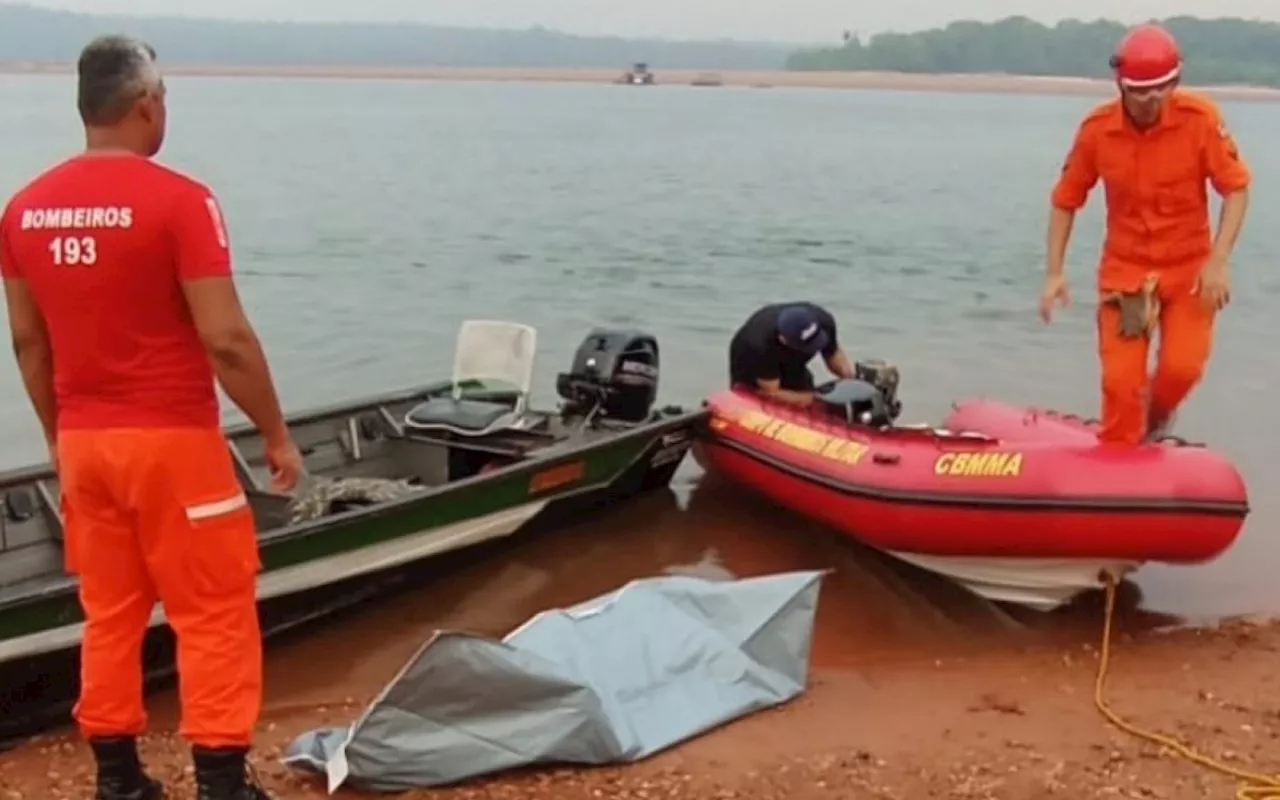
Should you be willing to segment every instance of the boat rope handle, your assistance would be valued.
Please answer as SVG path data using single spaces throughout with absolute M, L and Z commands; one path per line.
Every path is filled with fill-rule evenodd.
M 1201 442 L 1192 442 L 1180 436 L 1171 434 L 1163 436 L 1153 441 L 1160 443 L 1171 443 L 1179 447 L 1205 448 L 1207 445 Z
M 1105 683 L 1108 672 L 1110 656 L 1110 643 L 1114 618 L 1117 589 L 1116 579 L 1110 572 L 1104 571 L 1101 576 L 1105 583 L 1106 603 L 1101 644 L 1094 696 L 1095 705 L 1104 718 L 1118 729 L 1135 737 L 1170 750 L 1183 758 L 1207 769 L 1242 781 L 1235 795 L 1238 800 L 1280 800 L 1280 776 L 1267 775 L 1235 767 L 1201 754 L 1172 737 L 1142 729 L 1122 719 L 1107 704 L 1104 698 Z
M 1028 409 L 1026 417 L 1024 417 L 1024 424 L 1037 420 L 1038 416 L 1044 416 L 1053 419 L 1058 419 L 1078 422 L 1084 425 L 1096 425 L 1101 423 L 1100 419 L 1093 417 L 1086 417 L 1076 413 L 1059 411 L 1052 409 L 1046 409 L 1033 408 Z
M 965 442 L 999 445 L 999 439 L 977 431 L 954 431 L 925 423 L 879 426 L 874 429 L 881 432 L 896 432 L 927 436 L 932 442 L 937 450 L 943 450 L 942 444 Z M 787 422 L 796 423 L 813 423 L 841 429 L 846 432 L 871 427 L 860 423 L 852 422 L 845 418 L 836 418 L 818 414 L 811 410 L 792 407 L 784 404 L 771 405 L 766 408 L 762 403 L 761 410 L 770 415 Z
M 1038 416 L 1042 415 L 1047 417 L 1079 422 L 1084 425 L 1101 425 L 1100 419 L 1092 417 L 1086 417 L 1074 413 L 1057 411 L 1050 409 L 1033 409 L 1029 409 L 1024 418 L 1024 425 L 1037 421 Z M 1168 434 L 1154 441 L 1163 442 L 1168 442 L 1181 447 L 1193 447 L 1202 448 L 1207 446 L 1203 443 L 1192 442 L 1180 436 Z

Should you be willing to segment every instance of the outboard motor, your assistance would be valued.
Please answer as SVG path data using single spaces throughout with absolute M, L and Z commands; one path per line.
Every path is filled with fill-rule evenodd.
M 896 420 L 900 416 L 902 409 L 902 404 L 898 397 L 898 390 L 900 383 L 900 374 L 897 367 L 879 359 L 868 359 L 854 364 L 856 378 L 871 384 L 879 390 L 888 408 L 892 420 Z
M 858 361 L 854 366 L 856 378 L 836 381 L 821 387 L 816 395 L 817 401 L 825 406 L 828 412 L 839 416 L 849 423 L 880 427 L 891 425 L 901 413 L 902 405 L 896 394 L 900 378 L 897 368 L 881 360 Z
M 659 375 L 659 348 L 655 337 L 633 330 L 594 329 L 584 339 L 576 351 L 571 371 L 557 375 L 556 386 L 558 395 L 565 400 L 565 412 L 587 414 L 594 410 L 604 417 L 629 422 L 642 422 L 648 419 L 657 395 Z

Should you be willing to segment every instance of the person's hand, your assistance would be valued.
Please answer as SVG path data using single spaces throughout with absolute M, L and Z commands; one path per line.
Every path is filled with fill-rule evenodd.
M 1070 303 L 1070 296 L 1064 274 L 1046 275 L 1046 277 L 1039 301 L 1039 312 L 1042 319 L 1047 325 L 1052 320 L 1053 308 L 1056 304 L 1066 308 Z
M 1218 311 L 1224 308 L 1230 301 L 1230 289 L 1227 265 L 1225 259 L 1211 258 L 1201 270 L 1194 292 L 1199 295 L 1203 304 L 1211 311 Z
M 265 459 L 270 470 L 271 486 L 274 491 L 284 493 L 292 491 L 297 484 L 303 470 L 302 457 L 298 447 L 289 435 L 285 435 L 275 440 L 268 440 L 265 450 Z
M 49 462 L 55 474 L 58 472 L 59 466 L 59 462 L 56 438 L 54 439 L 46 439 L 46 444 L 49 458 Z

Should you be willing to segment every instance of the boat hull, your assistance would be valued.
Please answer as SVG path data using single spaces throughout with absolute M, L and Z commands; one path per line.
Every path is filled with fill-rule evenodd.
M 1100 447 L 1087 423 L 1042 412 L 1029 424 L 1027 411 L 987 400 L 957 404 L 944 429 L 895 429 L 884 432 L 848 425 L 821 414 L 781 407 L 742 392 L 723 392 L 709 399 L 708 433 L 696 453 L 703 465 L 783 505 L 908 562 L 950 576 L 985 597 L 1042 608 L 1056 607 L 1081 591 L 1099 585 L 1102 569 L 1119 577 L 1147 560 L 1190 565 L 1215 558 L 1236 539 L 1248 510 L 1244 483 L 1231 463 L 1205 448 L 1173 445 L 1127 448 Z
M 324 618 L 405 584 L 406 577 L 436 569 L 442 559 L 484 554 L 486 545 L 556 528 L 580 519 L 601 507 L 667 486 L 690 446 L 705 411 L 672 413 L 649 423 L 557 451 L 554 456 L 498 469 L 383 508 L 359 509 L 261 536 L 262 571 L 257 584 L 264 636 L 273 637 L 304 624 Z M 78 691 L 78 655 L 83 616 L 71 579 L 32 596 L 6 601 L 0 609 L 0 741 L 31 735 L 50 725 L 65 722 Z M 144 654 L 149 686 L 173 674 L 172 633 L 159 606 L 152 618 Z M 547 475 L 559 476 L 553 487 L 543 478 Z M 334 411 L 327 409 L 307 414 L 318 417 Z

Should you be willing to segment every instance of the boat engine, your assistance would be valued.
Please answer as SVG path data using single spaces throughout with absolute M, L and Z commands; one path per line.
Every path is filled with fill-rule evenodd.
M 902 406 L 896 395 L 899 377 L 897 368 L 881 360 L 869 360 L 855 363 L 855 378 L 835 381 L 820 387 L 815 398 L 825 406 L 828 412 L 841 417 L 848 423 L 882 427 L 891 425 L 901 413 Z
M 627 422 L 642 422 L 647 420 L 657 396 L 659 373 L 659 348 L 655 338 L 639 331 L 630 330 L 593 329 L 584 339 L 576 351 L 571 371 L 557 375 L 556 384 L 557 393 L 565 401 L 564 412 L 586 415 L 594 411 L 604 417 Z
M 897 367 L 883 360 L 877 359 L 868 359 L 854 363 L 855 377 L 872 385 L 880 392 L 888 408 L 892 420 L 896 420 L 902 412 L 902 404 L 898 398 L 898 390 L 900 382 L 900 374 Z

